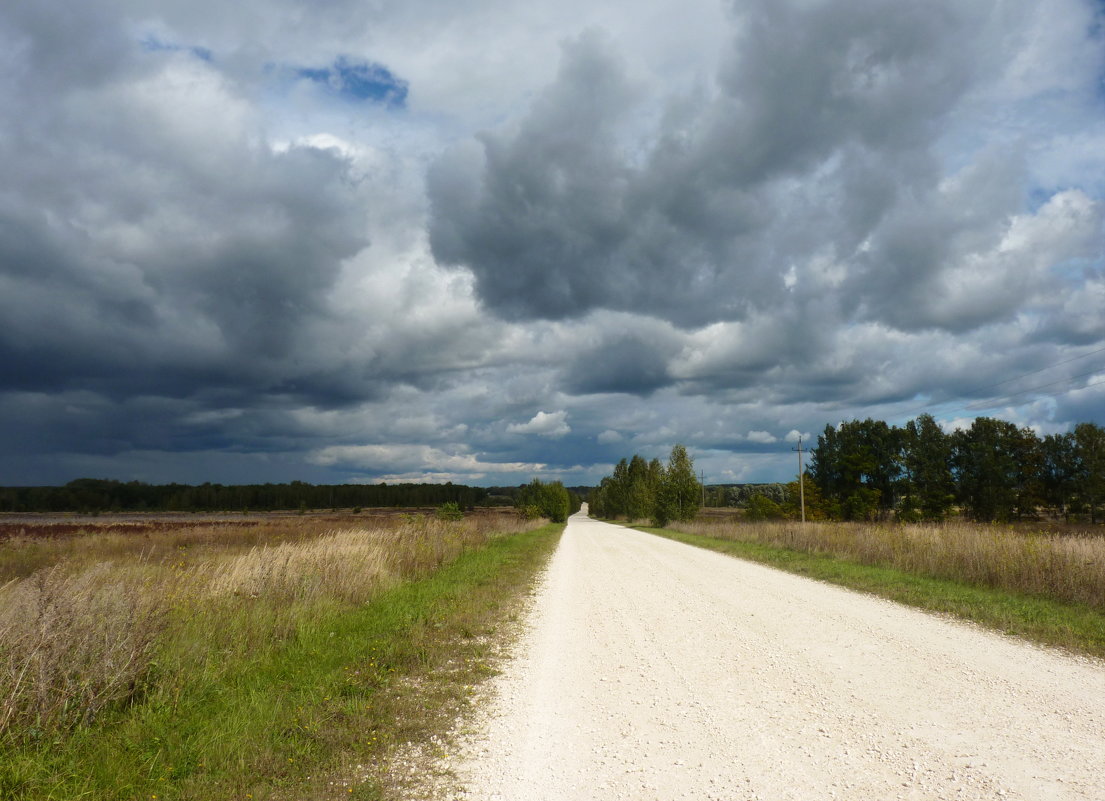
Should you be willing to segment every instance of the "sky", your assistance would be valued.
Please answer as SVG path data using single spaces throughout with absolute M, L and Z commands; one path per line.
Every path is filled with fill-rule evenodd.
M 79 477 L 194 483 L 427 481 L 510 486 L 537 478 L 592 485 L 623 456 L 665 457 L 675 442 L 686 445 L 709 484 L 793 479 L 797 444 L 842 421 L 872 417 L 897 424 L 930 412 L 949 430 L 983 414 L 1052 434 L 1105 416 L 1105 4 L 1098 0 L 635 0 L 324 0 L 38 0 L 0 5 L 0 485 L 60 484 Z

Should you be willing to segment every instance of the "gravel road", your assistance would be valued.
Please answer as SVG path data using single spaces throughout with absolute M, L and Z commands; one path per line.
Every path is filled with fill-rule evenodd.
M 450 767 L 464 787 L 454 798 L 493 801 L 644 799 L 808 800 L 817 799 L 1105 799 L 1105 664 L 1054 652 L 894 604 L 599 521 L 573 515 L 537 593 L 514 656 L 494 682 L 484 716 Z

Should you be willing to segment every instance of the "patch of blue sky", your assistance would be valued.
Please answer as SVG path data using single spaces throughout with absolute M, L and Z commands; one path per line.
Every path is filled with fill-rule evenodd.
M 1105 257 L 1098 256 L 1096 257 L 1085 257 L 1069 259 L 1056 263 L 1049 268 L 1050 273 L 1059 279 L 1065 279 L 1073 288 L 1081 287 L 1086 281 L 1088 276 L 1099 274 L 1105 262 Z
M 1100 44 L 1105 43 L 1105 0 L 1092 0 L 1092 4 L 1094 8 L 1093 20 L 1088 31 L 1088 35 Z M 1099 100 L 1105 101 L 1105 68 L 1103 68 L 1098 76 L 1097 87 L 1097 96 Z
M 201 60 L 209 62 L 213 60 L 213 54 L 210 49 L 198 46 L 193 46 L 183 45 L 162 41 L 151 35 L 141 40 L 141 45 L 144 50 L 151 52 L 167 51 L 170 52 L 186 52 Z
M 408 82 L 398 77 L 383 65 L 371 62 L 355 62 L 340 56 L 331 67 L 319 68 L 297 68 L 294 73 L 299 77 L 324 86 L 332 93 L 346 100 L 365 101 L 381 104 L 389 108 L 405 108 L 409 87 Z

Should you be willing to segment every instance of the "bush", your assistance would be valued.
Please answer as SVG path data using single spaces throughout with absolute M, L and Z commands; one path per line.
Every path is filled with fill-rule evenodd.
M 450 521 L 455 521 L 463 519 L 464 513 L 456 502 L 447 502 L 438 507 L 435 514 L 439 520 Z
M 763 495 L 755 495 L 749 498 L 745 517 L 749 520 L 754 521 L 783 519 L 784 515 L 782 506 L 771 499 Z
M 536 507 L 539 511 L 540 515 L 558 523 L 565 522 L 571 511 L 572 504 L 570 496 L 566 488 L 558 481 L 547 483 L 535 479 L 529 484 L 522 488 L 518 494 L 516 502 L 518 510 L 525 510 L 529 507 Z

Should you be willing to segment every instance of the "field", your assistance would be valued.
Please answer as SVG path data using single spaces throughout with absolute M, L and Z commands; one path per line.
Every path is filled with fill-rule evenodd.
M 23 516 L 0 523 L 0 798 L 87 797 L 91 798 L 332 797 L 336 785 L 349 797 L 385 797 L 389 783 L 386 764 L 401 743 L 424 736 L 434 715 L 445 714 L 485 668 L 481 654 L 492 646 L 493 633 L 559 529 L 520 520 L 509 510 L 487 510 L 458 521 L 440 520 L 426 510 L 398 510 L 385 514 L 121 515 L 92 518 Z M 423 675 L 448 663 L 456 679 L 446 692 Z M 420 688 L 438 699 L 432 703 L 403 687 Z
M 1082 529 L 1057 523 L 1008 525 L 955 522 L 924 525 L 818 522 L 751 522 L 710 509 L 693 522 L 672 524 L 666 533 L 686 541 L 938 611 L 951 613 L 1009 632 L 1099 656 L 1105 656 L 1105 540 L 1099 527 Z

